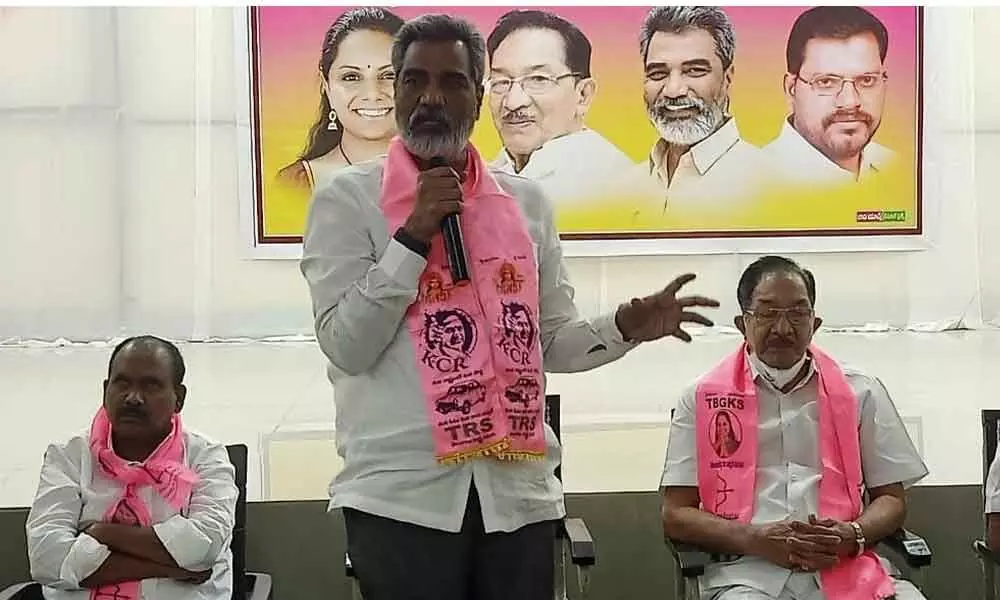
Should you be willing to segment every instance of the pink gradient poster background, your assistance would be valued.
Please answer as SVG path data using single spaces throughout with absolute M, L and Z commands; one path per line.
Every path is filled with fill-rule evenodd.
M 257 62 L 256 160 L 260 170 L 257 190 L 261 223 L 256 224 L 261 238 L 287 242 L 299 241 L 308 201 L 273 184 L 276 172 L 293 161 L 303 148 L 309 128 L 316 119 L 320 92 L 317 66 L 324 34 L 333 20 L 350 7 L 254 7 L 256 31 L 251 31 L 252 48 Z M 532 7 L 553 12 L 576 24 L 587 35 L 593 47 L 592 74 L 598 85 L 598 93 L 587 118 L 587 125 L 602 134 L 636 162 L 644 161 L 658 136 L 646 117 L 642 96 L 642 62 L 638 47 L 638 31 L 649 7 L 554 6 Z M 808 7 L 739 7 L 723 7 L 735 26 L 737 41 L 731 108 L 743 138 L 754 145 L 763 146 L 776 137 L 788 112 L 782 90 L 787 35 L 794 21 Z M 919 230 L 919 169 L 920 15 L 918 7 L 865 7 L 883 22 L 889 31 L 890 44 L 885 66 L 890 78 L 882 124 L 874 140 L 903 155 L 913 165 L 908 174 L 912 198 L 894 205 L 907 204 Z M 459 7 L 389 7 L 403 19 L 434 12 L 446 12 L 471 20 L 486 37 L 500 16 L 513 8 L 509 6 Z M 488 110 L 483 111 L 472 140 L 488 160 L 502 149 Z

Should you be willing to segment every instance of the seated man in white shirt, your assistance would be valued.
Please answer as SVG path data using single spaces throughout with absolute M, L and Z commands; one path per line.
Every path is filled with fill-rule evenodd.
M 897 579 L 898 572 L 870 549 L 902 526 L 906 512 L 905 489 L 928 474 L 885 388 L 877 378 L 838 363 L 810 342 L 821 321 L 814 313 L 815 283 L 812 274 L 789 259 L 770 255 L 751 264 L 740 278 L 737 295 L 742 313 L 734 319 L 746 343 L 682 394 L 672 420 L 663 478 L 663 527 L 667 536 L 734 558 L 708 566 L 700 582 L 702 599 L 859 600 L 924 598 L 911 583 Z M 862 506 L 861 490 L 869 492 L 870 504 Z
M 184 362 L 177 348 L 170 342 L 150 336 L 126 339 L 112 352 L 102 404 L 90 428 L 64 443 L 50 445 L 45 454 L 38 490 L 25 526 L 32 579 L 42 584 L 44 597 L 49 600 L 117 599 L 121 600 L 162 599 L 230 600 L 232 592 L 232 558 L 230 548 L 238 491 L 226 448 L 182 427 L 179 414 L 185 402 Z

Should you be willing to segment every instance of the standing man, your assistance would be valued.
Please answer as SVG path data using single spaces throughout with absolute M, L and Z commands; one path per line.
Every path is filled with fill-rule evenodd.
M 764 151 L 783 184 L 834 185 L 862 180 L 888 168 L 894 159 L 893 152 L 873 141 L 882 119 L 886 96 L 888 78 L 885 63 L 888 47 L 888 33 L 884 24 L 866 9 L 855 6 L 819 6 L 805 11 L 795 22 L 789 34 L 786 51 L 787 72 L 784 78 L 784 91 L 790 115 L 785 122 L 779 137 L 765 147 Z
M 333 482 L 331 507 L 344 509 L 349 552 L 366 600 L 551 600 L 556 522 L 565 515 L 562 488 L 554 475 L 561 449 L 543 418 L 545 372 L 586 371 L 619 358 L 638 343 L 672 335 L 688 341 L 681 323 L 712 324 L 691 308 L 719 304 L 699 296 L 676 298 L 677 291 L 695 275 L 680 276 L 659 293 L 623 304 L 616 312 L 589 322 L 578 317 L 549 204 L 537 185 L 523 178 L 490 171 L 469 141 L 484 96 L 485 41 L 470 23 L 446 15 L 424 15 L 403 25 L 394 44 L 395 108 L 400 137 L 394 140 L 385 159 L 345 169 L 315 196 L 307 224 L 302 271 L 311 289 L 318 342 L 330 362 L 329 373 L 336 390 L 338 449 L 346 464 Z M 439 230 L 443 216 L 460 212 L 471 281 L 452 280 Z
M 490 68 L 488 86 L 488 98 L 491 117 L 505 148 L 491 166 L 506 173 L 516 173 L 538 182 L 557 212 L 586 201 L 602 201 L 601 190 L 609 190 L 632 165 L 632 160 L 599 133 L 585 126 L 585 118 L 597 92 L 597 84 L 591 74 L 591 44 L 582 31 L 574 24 L 552 13 L 539 10 L 515 10 L 502 15 L 487 40 Z
M 656 208 L 662 212 L 677 209 L 707 210 L 730 207 L 733 202 L 751 199 L 758 193 L 762 180 L 759 150 L 741 139 L 737 125 L 730 112 L 730 91 L 734 74 L 735 34 L 728 14 L 716 7 L 692 6 L 654 7 L 647 15 L 640 30 L 640 50 L 644 65 L 644 99 L 650 121 L 661 136 L 650 152 L 649 160 L 642 167 L 652 178 L 657 197 Z

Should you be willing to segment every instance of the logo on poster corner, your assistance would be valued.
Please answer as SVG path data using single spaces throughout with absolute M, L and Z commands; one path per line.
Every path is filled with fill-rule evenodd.
M 906 210 L 865 210 L 856 212 L 856 222 L 860 223 L 873 222 L 904 222 L 906 219 Z

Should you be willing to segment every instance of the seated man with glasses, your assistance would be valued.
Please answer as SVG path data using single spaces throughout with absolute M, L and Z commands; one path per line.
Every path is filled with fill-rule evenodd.
M 490 72 L 487 84 L 488 103 L 492 119 L 503 144 L 503 150 L 490 166 L 506 173 L 521 175 L 539 184 L 557 212 L 594 200 L 607 200 L 618 176 L 628 171 L 634 163 L 623 152 L 599 133 L 586 127 L 585 118 L 597 92 L 597 84 L 591 76 L 591 43 L 577 26 L 554 14 L 538 10 L 514 10 L 501 17 L 487 39 Z
M 786 49 L 787 72 L 784 77 L 784 91 L 790 113 L 779 136 L 763 149 L 781 183 L 795 185 L 834 185 L 861 181 L 889 168 L 896 154 L 872 140 L 881 124 L 885 104 L 888 76 L 884 66 L 890 40 L 886 27 L 878 18 L 863 8 L 855 6 L 819 6 L 806 11 L 796 20 L 789 34 Z
M 898 572 L 871 549 L 902 526 L 906 512 L 905 489 L 928 474 L 885 387 L 877 378 L 839 363 L 810 342 L 822 320 L 814 316 L 815 282 L 811 273 L 789 259 L 768 255 L 751 264 L 743 274 L 736 289 L 741 312 L 734 322 L 745 338 L 741 346 L 682 395 L 672 420 L 662 482 L 664 531 L 671 539 L 691 543 L 723 556 L 723 561 L 708 565 L 700 583 L 703 600 L 756 599 L 760 600 L 923 599 L 912 583 L 897 579 Z M 863 491 L 870 497 L 866 507 L 862 501 Z

